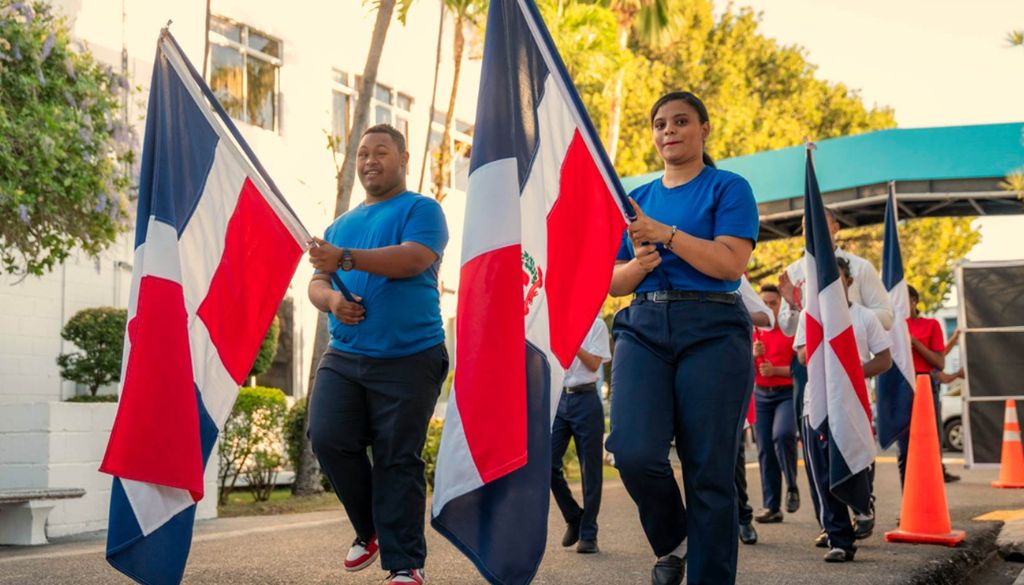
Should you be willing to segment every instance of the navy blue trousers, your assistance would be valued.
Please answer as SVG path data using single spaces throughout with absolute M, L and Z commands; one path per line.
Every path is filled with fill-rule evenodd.
M 611 433 L 606 446 L 613 454 L 624 485 L 638 507 L 642 527 L 656 557 L 666 555 L 688 540 L 687 576 L 689 585 L 732 585 L 735 581 L 738 540 L 738 524 L 735 470 L 740 430 L 753 386 L 750 317 L 743 305 L 703 301 L 660 303 L 637 301 L 617 314 L 612 328 L 615 342 L 612 377 Z M 682 467 L 687 510 L 667 455 L 673 438 Z
M 329 349 L 322 358 L 316 374 L 309 410 L 309 435 L 314 453 L 344 507 L 357 536 L 366 539 L 378 534 L 382 567 L 386 570 L 423 568 L 426 555 L 424 525 L 426 492 L 425 465 L 421 457 L 430 417 L 448 370 L 448 358 L 444 344 L 410 356 L 393 359 L 378 359 Z
M 552 467 L 551 490 L 566 523 L 579 523 L 581 540 L 596 540 L 598 530 L 597 519 L 600 507 L 603 477 L 603 460 L 604 412 L 597 390 L 571 394 L 562 391 L 552 428 Z M 575 500 L 563 473 L 562 461 L 571 437 L 575 442 L 582 477 L 583 503 L 582 508 Z
M 784 476 L 786 486 L 791 490 L 797 490 L 797 434 L 792 387 L 788 386 L 778 389 L 755 388 L 755 407 L 756 413 L 755 430 L 762 483 L 763 507 L 775 511 L 780 510 L 782 499 L 782 480 Z
M 745 471 L 746 458 L 745 455 L 745 442 L 741 434 L 737 456 L 735 471 L 735 483 L 737 495 L 737 503 L 738 521 L 740 525 L 747 525 L 751 523 L 753 518 L 753 509 L 750 505 L 747 490 L 747 483 Z
M 833 495 L 830 489 L 829 470 L 829 435 L 816 432 L 810 425 L 809 420 L 806 416 L 803 420 L 803 437 L 805 445 L 805 452 L 808 458 L 805 462 L 814 490 L 816 509 L 820 526 L 827 532 L 830 546 L 854 551 L 854 530 L 847 505 Z M 827 428 L 827 420 L 823 425 Z

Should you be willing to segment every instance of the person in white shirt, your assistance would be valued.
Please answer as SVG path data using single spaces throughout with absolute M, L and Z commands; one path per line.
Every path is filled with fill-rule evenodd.
M 831 494 L 828 478 L 828 446 L 829 436 L 820 436 L 812 429 L 807 414 L 803 418 L 804 440 L 804 457 L 809 466 L 811 488 L 818 520 L 824 532 L 816 540 L 815 545 L 832 549 L 824 557 L 825 562 L 844 562 L 853 560 L 856 549 L 853 541 L 870 536 L 874 523 L 874 515 L 858 515 L 856 529 L 852 522 L 846 505 Z M 865 378 L 877 376 L 891 367 L 891 339 L 874 313 L 861 305 L 852 302 L 849 292 L 855 282 L 849 262 L 842 258 L 836 258 L 849 305 L 854 335 Z M 799 319 L 793 345 L 802 364 L 806 364 L 806 316 Z M 810 391 L 804 395 L 803 412 L 808 412 Z
M 551 433 L 552 447 L 552 466 L 551 489 L 557 504 L 567 524 L 567 528 L 562 540 L 562 546 L 567 547 L 577 544 L 577 553 L 597 553 L 597 518 L 600 506 L 603 475 L 603 436 L 605 427 L 604 412 L 598 390 L 598 370 L 611 359 L 609 332 L 600 315 L 593 324 L 577 355 L 566 374 Z M 562 463 L 570 439 L 574 440 L 580 464 L 583 486 L 583 507 L 579 505 L 574 498 L 563 473 Z
M 893 324 L 894 314 L 890 298 L 875 267 L 867 260 L 836 247 L 834 247 L 836 258 L 842 258 L 848 262 L 853 282 L 848 291 L 850 302 L 861 305 L 873 312 L 885 330 L 889 330 Z M 778 316 L 780 329 L 787 335 L 793 335 L 797 327 L 802 304 L 806 272 L 807 255 L 789 265 L 780 277 L 779 288 L 785 301 Z M 841 229 L 833 211 L 825 208 L 826 217 L 830 235 L 834 245 L 836 233 Z

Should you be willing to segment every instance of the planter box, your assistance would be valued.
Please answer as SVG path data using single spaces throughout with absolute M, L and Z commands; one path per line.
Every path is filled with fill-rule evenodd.
M 116 403 L 35 402 L 5 405 L 0 410 L 0 466 L 4 471 L 0 476 L 0 489 L 61 488 L 81 488 L 87 491 L 81 499 L 59 501 L 49 516 L 45 530 L 49 538 L 106 529 L 112 478 L 98 471 L 109 437 L 117 407 Z M 214 455 L 207 468 L 205 477 L 207 497 L 198 505 L 197 519 L 216 518 L 217 460 Z

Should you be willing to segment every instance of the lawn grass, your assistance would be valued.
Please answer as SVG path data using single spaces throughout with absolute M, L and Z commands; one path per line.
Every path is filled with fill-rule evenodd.
M 218 507 L 218 516 L 223 517 L 232 517 L 288 514 L 340 509 L 337 497 L 332 493 L 326 493 L 313 496 L 296 497 L 291 494 L 290 488 L 278 488 L 273 491 L 269 500 L 265 502 L 256 502 L 251 493 L 246 490 L 236 491 L 229 494 L 227 503 Z

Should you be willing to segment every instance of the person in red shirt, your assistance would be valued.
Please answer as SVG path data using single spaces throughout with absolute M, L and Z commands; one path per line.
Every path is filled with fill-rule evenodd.
M 784 475 L 787 487 L 786 498 L 786 512 L 794 513 L 799 509 L 800 499 L 797 484 L 797 431 L 793 401 L 793 385 L 790 368 L 794 356 L 793 337 L 785 335 L 777 325 L 769 330 L 756 329 L 754 334 L 753 353 L 755 360 L 755 405 L 756 415 L 755 430 L 762 483 L 763 509 L 754 519 L 760 523 L 782 522 L 782 480 Z M 781 306 L 781 297 L 778 287 L 768 284 L 761 288 L 762 299 L 777 317 Z
M 941 447 L 942 424 L 940 402 L 940 384 L 936 374 L 941 373 L 945 366 L 945 345 L 942 327 L 937 320 L 920 316 L 918 309 L 919 299 L 918 291 L 912 286 L 908 286 L 910 313 L 907 323 L 911 338 L 915 375 L 925 374 L 931 377 L 934 406 L 936 418 L 936 427 Z M 944 479 L 946 483 L 957 481 L 960 477 L 949 473 L 943 464 Z M 905 465 L 900 465 L 901 481 L 902 481 Z M 906 458 L 901 456 L 899 462 Z

